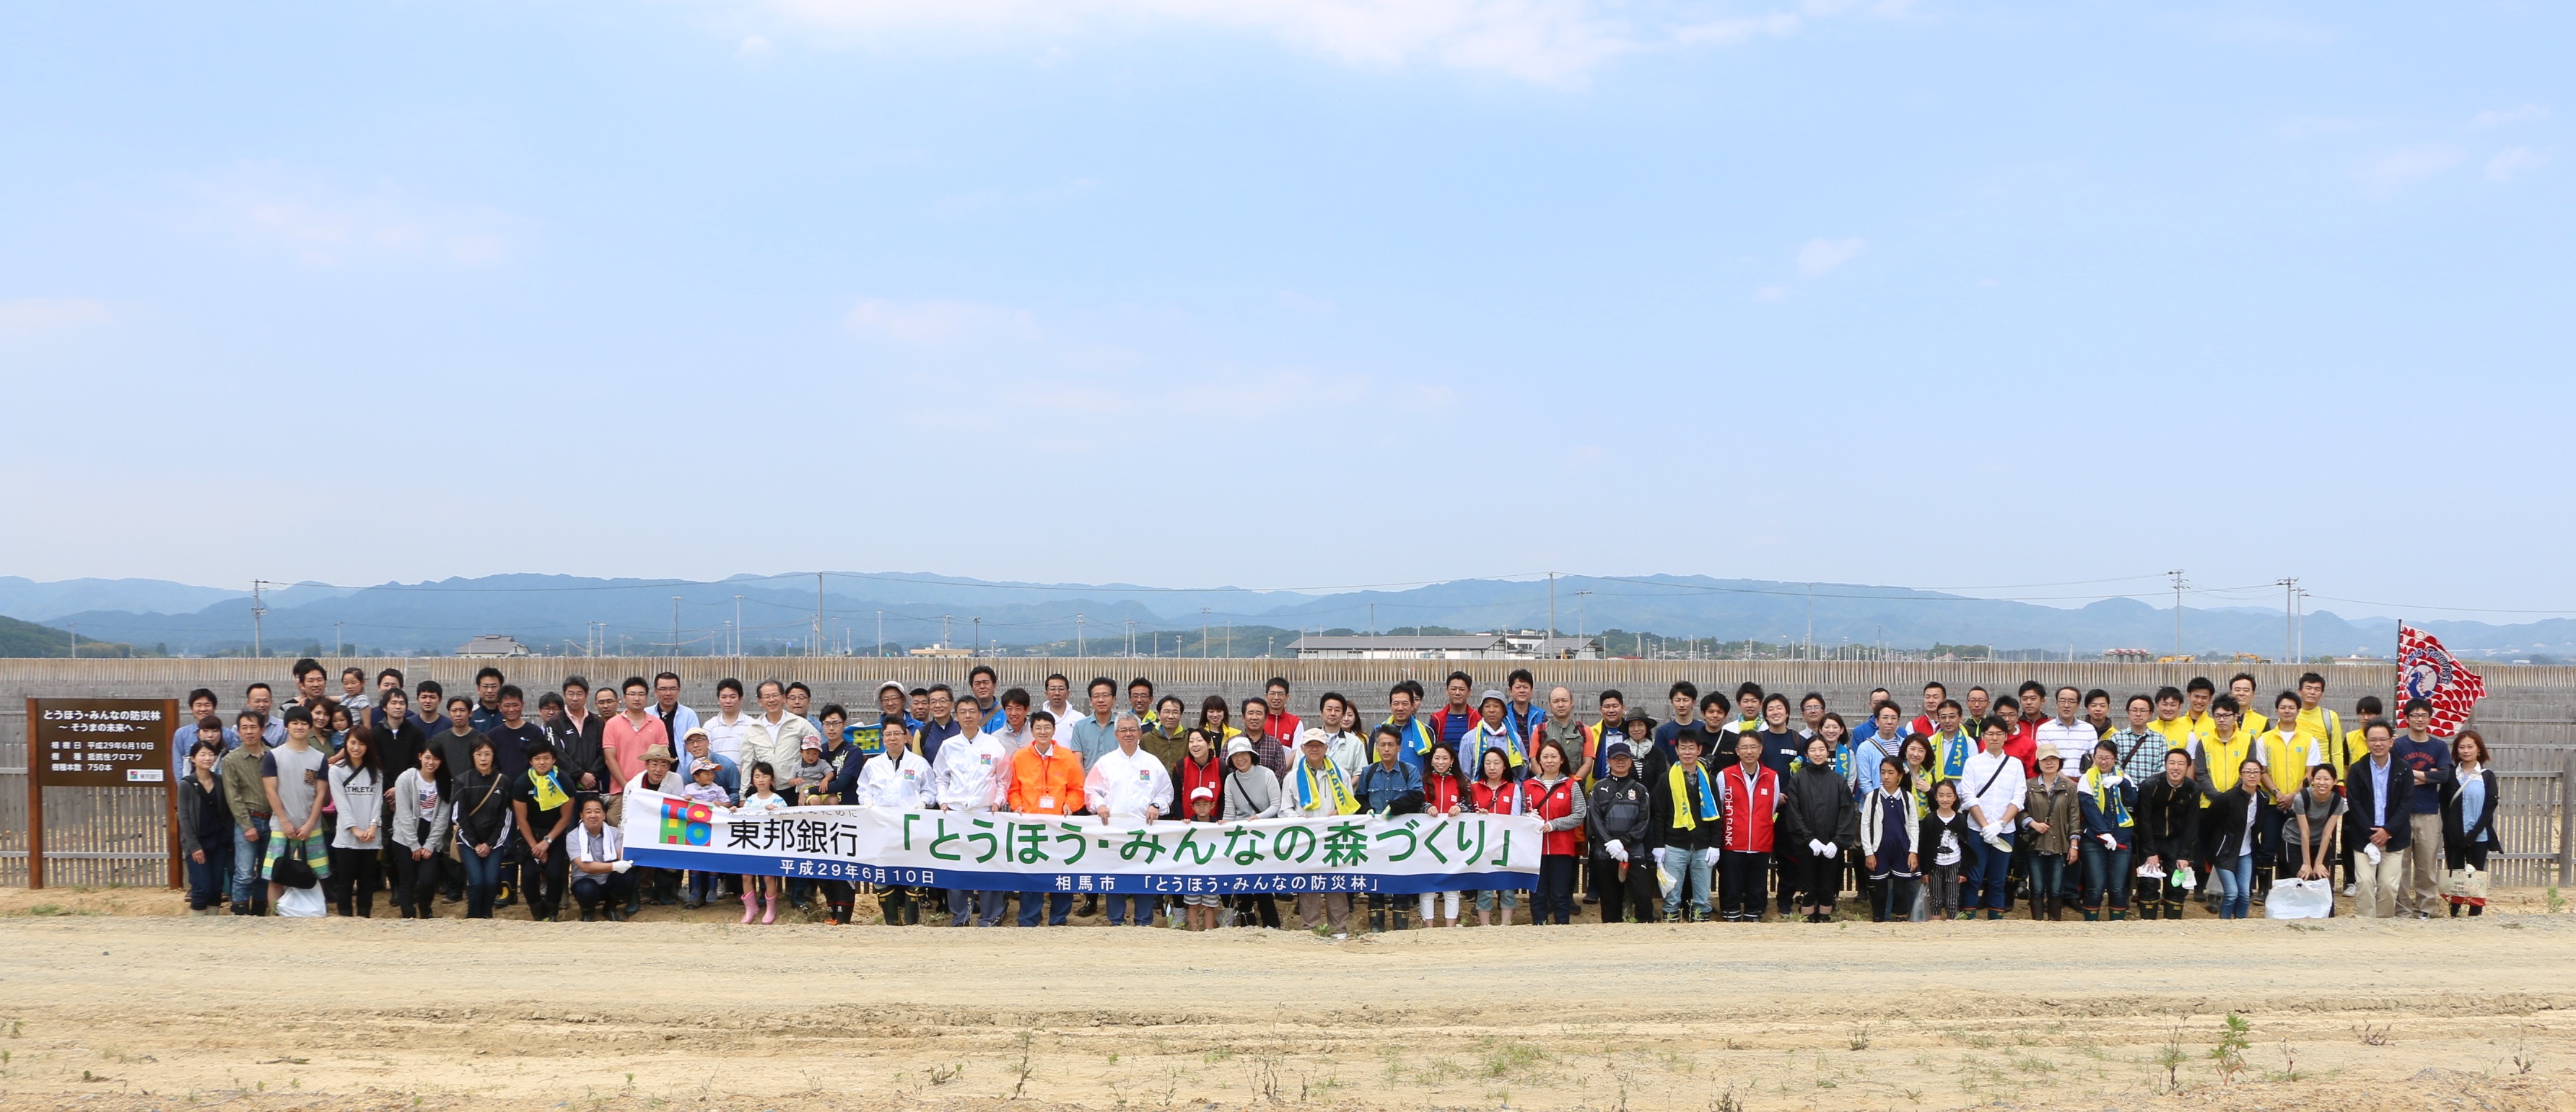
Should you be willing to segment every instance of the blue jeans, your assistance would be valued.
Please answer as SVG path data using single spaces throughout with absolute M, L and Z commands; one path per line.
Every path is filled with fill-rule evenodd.
M 270 825 L 270 819 L 254 817 L 249 822 L 259 833 L 257 841 L 245 837 L 240 824 L 234 826 L 231 859 L 230 896 L 237 905 L 248 906 L 265 898 L 267 889 L 259 874 L 266 848 Z
M 495 846 L 488 855 L 478 855 L 469 843 L 458 847 L 466 878 L 467 918 L 492 919 L 494 904 L 507 856 L 503 847 Z
M 1007 908 L 1008 893 L 1000 891 L 973 891 L 962 889 L 950 889 L 947 896 L 952 927 L 966 927 L 972 920 L 976 925 L 991 927 L 999 924 Z M 978 914 L 978 903 L 982 908 Z
M 206 860 L 201 863 L 191 860 L 187 862 L 191 910 L 204 910 L 212 907 L 229 891 L 233 875 L 234 843 L 240 837 L 235 827 L 230 840 L 209 842 L 200 846 Z
M 2219 916 L 2223 919 L 2240 919 L 2248 917 L 2253 859 L 2251 855 L 2239 855 L 2226 861 L 2214 863 L 2213 871 L 2223 893 Z
M 1126 913 L 1132 908 L 1134 924 L 1140 926 L 1151 926 L 1157 897 L 1149 895 L 1125 895 L 1113 894 L 1106 897 L 1106 914 L 1110 925 L 1124 925 L 1127 921 Z
M 2066 858 L 2059 854 L 2040 853 L 2035 850 L 2028 861 L 2034 901 L 2056 896 L 2061 892 L 2068 872 Z
M 1985 908 L 1998 911 L 2009 909 L 2011 892 L 2008 878 L 2013 855 L 2007 851 L 1995 849 L 1991 844 L 1980 842 L 1977 848 L 1978 855 L 1973 870 L 1963 883 L 1962 909 Z
M 1684 888 L 1688 889 L 1692 909 L 1704 918 L 1711 910 L 1711 877 L 1719 851 L 1713 848 L 1696 850 L 1668 846 L 1656 850 L 1659 867 L 1672 880 L 1662 888 L 1662 915 L 1667 920 L 1677 917 Z
M 2101 911 L 2107 899 L 2110 909 L 2125 911 L 2129 906 L 2129 892 L 2134 883 L 2132 868 L 2132 849 L 2113 850 L 2102 847 L 2096 837 L 2079 858 L 2085 883 L 2080 905 L 2087 911 Z
M 1072 895 L 1068 893 L 1046 894 L 1023 892 L 1021 896 L 1021 909 L 1018 919 L 1018 925 L 1024 927 L 1034 927 L 1039 925 L 1041 905 L 1046 908 L 1048 925 L 1065 925 L 1069 918 L 1072 906 Z

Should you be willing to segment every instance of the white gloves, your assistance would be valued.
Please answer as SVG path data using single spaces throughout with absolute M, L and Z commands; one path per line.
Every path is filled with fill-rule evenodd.
M 1603 846 L 1605 855 L 1620 863 L 1627 863 L 1629 859 L 1623 845 L 1618 840 L 1610 840 Z
M 2097 835 L 2107 848 L 2116 851 L 2118 847 L 2118 843 L 2117 839 L 2114 835 L 2107 833 Z
M 621 874 L 625 873 L 631 869 L 633 862 L 622 859 L 612 863 L 612 871 Z
M 1812 853 L 1818 856 L 1827 856 L 1828 852 L 1824 843 L 1819 840 L 1811 839 L 1808 844 Z
M 1839 858 L 1839 847 L 1837 843 L 1822 843 L 1819 853 L 1823 856 L 1829 858 Z

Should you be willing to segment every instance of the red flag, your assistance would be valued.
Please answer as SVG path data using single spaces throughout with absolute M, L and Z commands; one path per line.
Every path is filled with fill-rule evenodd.
M 2477 700 L 2487 693 L 2482 677 L 2469 670 L 2432 635 L 2411 627 L 2401 627 L 2398 666 L 2400 723 L 2405 699 L 2422 698 L 2433 704 L 2431 734 L 2441 737 L 2450 737 L 2466 722 Z

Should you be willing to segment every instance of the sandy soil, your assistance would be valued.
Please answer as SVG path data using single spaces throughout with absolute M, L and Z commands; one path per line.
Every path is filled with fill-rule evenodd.
M 0 1108 L 311 1109 L 1273 1108 L 1901 1109 L 1964 1108 L 2576 1109 L 2576 916 L 2546 914 L 2523 898 L 2482 921 L 2270 923 L 1585 926 L 1418 932 L 1337 942 L 1302 932 L 1069 929 L 1039 932 L 660 921 L 572 924 L 170 918 L 168 893 L 0 891 Z M 2217 1056 L 2229 1011 L 2245 1020 L 2243 1065 L 2230 1076 Z

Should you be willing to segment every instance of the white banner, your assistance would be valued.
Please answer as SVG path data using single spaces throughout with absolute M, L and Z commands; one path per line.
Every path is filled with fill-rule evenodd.
M 1348 892 L 1401 893 L 1533 888 L 1541 851 L 1541 821 L 1527 816 L 1492 815 L 1294 818 L 1218 823 L 1124 820 L 982 811 L 919 811 L 853 806 L 799 807 L 752 816 L 639 789 L 627 791 L 622 824 L 628 856 L 643 866 L 975 890 L 1143 894 Z

